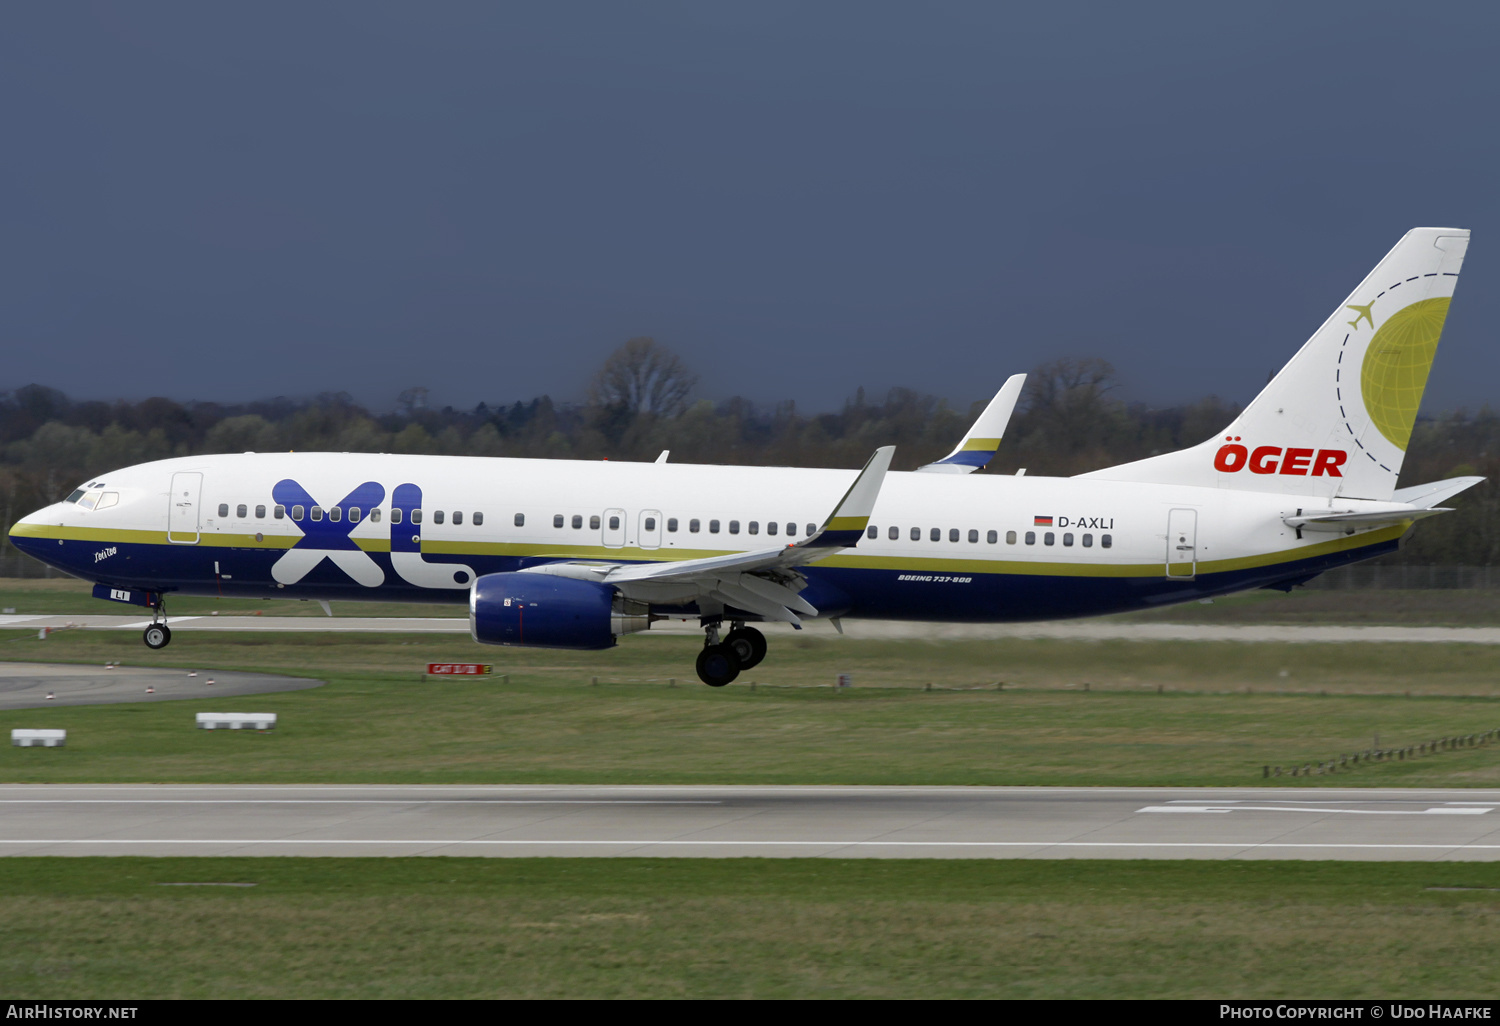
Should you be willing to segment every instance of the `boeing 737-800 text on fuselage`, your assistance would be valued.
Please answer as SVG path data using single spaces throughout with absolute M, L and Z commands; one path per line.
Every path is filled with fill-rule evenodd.
M 70 574 L 96 582 L 95 595 L 153 609 L 145 643 L 158 649 L 170 641 L 164 602 L 172 594 L 468 602 L 472 636 L 485 644 L 601 649 L 661 618 L 696 618 L 707 632 L 697 671 L 709 685 L 723 685 L 764 657 L 765 638 L 751 623 L 844 617 L 983 622 L 1062 618 L 1147 608 L 1261 587 L 1289 588 L 1326 570 L 1390 552 L 1416 520 L 1443 511 L 1437 504 L 1482 479 L 1469 477 L 1397 490 L 1397 478 L 1469 239 L 1467 230 L 1420 228 L 1407 233 L 1231 426 L 1196 447 L 1071 478 L 967 475 L 994 455 L 1020 389 L 1020 375 L 1006 384 L 953 454 L 914 473 L 887 472 L 893 449 L 879 449 L 861 471 L 364 454 L 250 453 L 173 459 L 113 470 L 14 525 L 10 536 L 16 547 Z

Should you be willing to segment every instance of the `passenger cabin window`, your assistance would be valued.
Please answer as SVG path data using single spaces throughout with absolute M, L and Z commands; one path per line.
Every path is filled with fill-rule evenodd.
M 525 523 L 525 515 L 522 513 L 518 513 L 514 515 L 513 522 L 515 527 L 524 527 Z
M 295 521 L 301 521 L 304 516 L 304 507 L 300 505 L 294 505 L 291 509 L 291 518 Z
M 369 511 L 369 518 L 370 522 L 375 523 L 381 522 L 382 516 L 382 510 L 378 508 L 374 508 Z
M 978 543 L 979 539 L 979 531 L 971 529 L 968 533 L 968 541 L 971 543 Z M 991 541 L 993 541 L 992 537 Z
M 398 525 L 403 522 L 403 510 L 398 507 L 393 507 L 391 511 L 391 524 Z
M 285 505 L 278 504 L 273 507 L 273 518 L 279 520 L 285 518 Z
M 411 509 L 409 522 L 412 524 L 418 524 L 422 523 L 423 517 L 423 511 L 420 509 Z
M 1055 544 L 1055 534 L 1052 532 L 1045 532 L 1043 538 L 1043 545 L 1051 546 Z
M 921 529 L 918 527 L 912 527 L 910 530 L 910 540 L 915 541 L 921 541 Z
M 748 534 L 753 535 L 759 535 L 759 522 L 755 521 L 750 521 L 747 526 Z
M 728 526 L 728 532 L 733 535 L 737 535 L 740 531 L 740 522 L 736 520 L 730 520 Z
M 1062 542 L 1065 547 L 1071 547 L 1074 543 L 1074 535 L 1070 532 L 1065 532 L 1062 537 Z
M 601 527 L 601 518 L 597 515 L 590 516 L 589 524 L 590 530 L 599 530 Z
M 674 533 L 678 531 L 678 522 L 677 518 L 668 518 L 666 524 L 666 528 L 669 533 Z
M 766 526 L 766 533 L 771 536 L 777 535 L 778 533 L 779 526 L 777 522 L 768 522 Z
M 1013 531 L 1006 531 L 1005 540 L 1007 544 L 1014 545 L 1017 541 L 1017 532 Z
M 574 530 L 582 529 L 583 525 L 583 517 L 580 515 L 573 515 L 571 519 L 571 525 Z
M 696 519 L 690 519 L 688 529 L 690 533 L 698 533 L 700 530 L 700 520 Z
M 434 511 L 433 520 L 434 524 L 442 525 L 445 521 L 445 511 L 441 510 Z M 562 518 L 559 514 L 554 521 L 554 527 L 563 527 Z
M 610 516 L 609 521 L 609 530 L 619 530 L 621 521 L 619 516 Z
M 1024 540 L 1026 545 L 1034 545 L 1036 542 L 1036 535 L 1034 531 L 1027 531 Z
M 350 507 L 348 513 L 348 518 L 351 523 L 358 523 L 362 517 L 362 511 L 360 507 Z
M 482 511 L 474 511 L 472 518 L 472 524 L 477 527 L 483 525 L 484 515 Z M 374 512 L 378 515 L 378 511 Z
M 556 514 L 553 518 L 553 524 L 554 528 L 560 528 L 564 527 L 565 517 L 561 514 Z
M 255 508 L 255 517 L 258 519 L 264 519 L 266 515 L 266 507 L 263 505 L 257 505 Z
M 324 515 L 324 511 L 322 507 L 314 505 L 310 511 L 311 520 L 315 522 L 323 520 Z
M 816 533 L 818 528 L 816 524 L 810 523 L 806 525 L 806 534 L 810 536 Z
M 227 518 L 229 515 L 229 508 L 228 504 L 220 504 L 218 508 L 218 515 L 222 518 Z M 93 502 L 88 502 L 88 508 L 92 508 Z
M 328 510 L 329 520 L 333 522 L 340 522 L 342 519 L 342 507 L 333 507 Z
M 866 534 L 867 538 L 874 540 L 878 539 L 879 532 L 878 527 L 871 525 L 866 528 Z
M 647 517 L 644 522 L 644 529 L 648 532 L 652 532 L 656 530 L 656 526 L 657 522 L 655 517 Z
M 452 515 L 452 523 L 455 525 L 462 525 L 464 516 L 463 511 L 454 511 Z
M 888 528 L 887 536 L 889 540 L 896 541 L 894 540 L 899 540 L 900 534 L 900 529 L 894 525 Z
M 949 534 L 949 541 L 955 543 L 960 540 L 960 533 L 959 529 L 950 529 Z
M 708 530 L 709 528 L 709 533 L 719 533 L 720 527 L 720 521 L 715 519 L 709 521 Z
M 1083 547 L 1088 548 L 1093 547 L 1093 536 L 1089 533 L 1083 534 L 1081 539 Z
M 246 504 L 237 504 L 236 516 L 241 519 L 247 518 L 248 514 L 248 509 Z
M 941 529 L 935 527 L 930 529 L 929 533 L 929 537 L 932 542 L 939 542 L 941 539 Z
M 1102 548 L 1112 548 L 1112 535 L 1108 534 L 1102 534 L 1100 538 L 1100 543 Z
M 786 535 L 789 537 L 794 537 L 797 533 L 797 524 L 788 522 L 786 525 Z

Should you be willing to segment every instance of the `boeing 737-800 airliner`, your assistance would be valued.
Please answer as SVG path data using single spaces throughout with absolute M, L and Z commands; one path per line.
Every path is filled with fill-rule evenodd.
M 490 644 L 598 649 L 664 618 L 697 619 L 707 633 L 697 672 L 709 685 L 722 686 L 765 657 L 765 638 L 751 623 L 852 617 L 981 622 L 1034 620 L 1121 612 L 1265 587 L 1287 589 L 1332 568 L 1391 552 L 1416 520 L 1444 511 L 1437 504 L 1483 479 L 1472 476 L 1397 490 L 1397 479 L 1469 238 L 1465 229 L 1419 228 L 1407 233 L 1238 418 L 1218 435 L 1192 448 L 1071 478 L 971 475 L 994 455 L 1020 389 L 1021 376 L 1010 379 L 952 455 L 912 473 L 888 472 L 893 449 L 880 448 L 860 471 L 363 454 L 251 453 L 170 459 L 106 473 L 12 527 L 16 547 L 70 574 L 96 582 L 95 595 L 153 609 L 145 644 L 158 649 L 170 641 L 165 605 L 171 594 L 467 602 L 473 638 Z

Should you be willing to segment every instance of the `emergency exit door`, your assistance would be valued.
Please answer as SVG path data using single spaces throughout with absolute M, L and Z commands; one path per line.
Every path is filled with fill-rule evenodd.
M 172 475 L 169 499 L 169 514 L 167 537 L 169 542 L 181 544 L 196 544 L 200 538 L 199 515 L 203 474 L 198 472 L 179 472 Z
M 1171 578 L 1192 579 L 1196 573 L 1196 511 L 1191 509 L 1172 509 L 1169 514 L 1166 553 L 1166 576 Z

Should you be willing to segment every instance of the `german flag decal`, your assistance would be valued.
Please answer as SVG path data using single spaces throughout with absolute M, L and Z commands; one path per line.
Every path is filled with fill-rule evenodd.
M 1040 526 L 1049 527 L 1053 526 L 1053 516 L 1034 516 L 1034 526 Z

